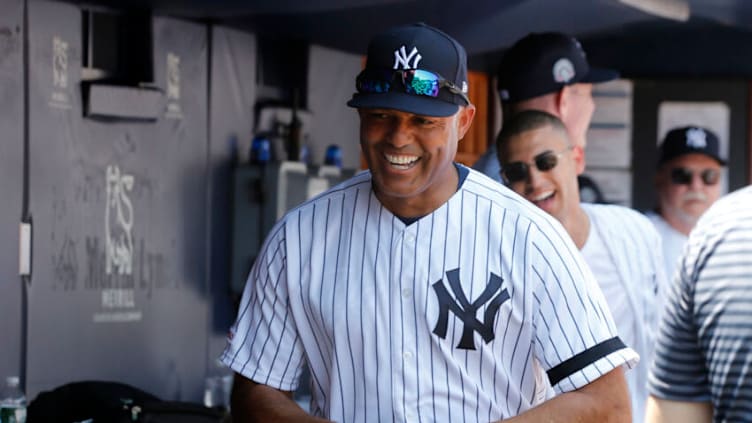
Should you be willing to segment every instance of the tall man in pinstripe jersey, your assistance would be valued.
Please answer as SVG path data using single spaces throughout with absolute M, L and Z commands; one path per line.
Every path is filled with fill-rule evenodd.
M 614 70 L 590 66 L 586 53 L 579 41 L 570 35 L 558 32 L 533 32 L 516 41 L 505 53 L 501 61 L 497 76 L 499 95 L 503 109 L 503 117 L 505 121 L 518 112 L 525 110 L 540 110 L 550 113 L 564 122 L 575 149 L 581 149 L 584 156 L 587 142 L 587 134 L 595 109 L 595 105 L 592 93 L 594 84 L 607 82 L 618 78 L 619 74 Z M 502 182 L 495 143 L 472 166 L 498 181 Z M 592 202 L 603 202 L 602 195 L 593 181 L 585 175 L 585 160 L 577 165 L 580 192 L 594 198 L 581 198 Z
M 619 336 L 640 354 L 641 360 L 637 368 L 627 374 L 634 422 L 642 422 L 647 398 L 647 378 L 658 319 L 658 307 L 657 294 L 665 288 L 666 283 L 660 251 L 661 239 L 651 222 L 642 214 L 626 207 L 613 205 L 580 203 L 576 172 L 583 159 L 582 150 L 575 148 L 563 123 L 555 116 L 543 111 L 527 110 L 515 115 L 507 121 L 497 138 L 497 147 L 503 180 L 509 187 L 560 221 L 584 256 L 604 293 L 616 321 Z
M 467 97 L 466 52 L 453 38 L 429 25 L 417 24 L 392 28 L 376 36 L 369 45 L 366 68 L 356 79 L 357 91 L 347 105 L 359 110 L 361 147 L 370 169 L 289 211 L 272 229 L 249 276 L 238 315 L 221 360 L 236 372 L 231 406 L 235 421 L 442 422 L 537 421 L 629 422 L 630 412 L 623 366 L 633 366 L 639 357 L 619 339 L 604 299 L 590 271 L 559 223 L 486 176 L 453 162 L 457 145 L 471 125 L 475 110 Z M 291 399 L 304 364 L 310 368 L 312 397 L 309 415 Z M 551 386 L 561 395 L 545 403 L 545 388 Z

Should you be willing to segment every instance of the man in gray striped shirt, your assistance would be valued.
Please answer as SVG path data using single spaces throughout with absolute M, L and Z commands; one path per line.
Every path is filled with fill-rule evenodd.
M 671 289 L 657 339 L 656 356 L 649 379 L 650 398 L 647 404 L 647 423 L 672 422 L 692 423 L 709 422 L 752 422 L 752 186 L 748 186 L 719 199 L 701 218 L 691 233 L 680 261 L 679 274 Z

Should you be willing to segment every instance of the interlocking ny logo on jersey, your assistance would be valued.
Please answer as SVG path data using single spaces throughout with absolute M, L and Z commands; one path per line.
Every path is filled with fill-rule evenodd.
M 393 69 L 399 69 L 400 64 L 403 69 L 418 69 L 418 64 L 422 58 L 415 46 L 408 55 L 404 45 L 399 48 L 399 49 L 394 51 L 395 61 Z M 412 60 L 412 63 L 409 62 Z
M 461 339 L 456 348 L 470 350 L 475 350 L 473 332 L 478 332 L 487 344 L 496 337 L 492 330 L 495 317 L 501 305 L 510 298 L 507 289 L 501 289 L 503 279 L 491 272 L 488 283 L 485 289 L 473 303 L 469 302 L 462 288 L 459 277 L 459 268 L 445 272 L 455 298 L 449 294 L 441 279 L 433 284 L 440 307 L 438 320 L 433 333 L 446 340 L 449 315 L 450 310 L 464 325 Z M 479 321 L 476 316 L 478 309 L 487 304 L 483 317 L 483 322 Z

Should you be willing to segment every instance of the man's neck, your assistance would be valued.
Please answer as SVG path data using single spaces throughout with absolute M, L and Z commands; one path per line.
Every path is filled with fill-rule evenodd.
M 574 242 L 578 249 L 582 249 L 587 241 L 590 230 L 590 220 L 587 214 L 582 207 L 578 204 L 567 220 L 561 222 Z
M 696 220 L 685 219 L 668 214 L 660 213 L 660 215 L 668 224 L 670 226 L 678 232 L 688 236 L 695 224 Z
M 460 177 L 457 165 L 451 164 L 451 169 L 445 174 L 445 180 L 439 183 L 435 183 L 432 188 L 412 197 L 397 197 L 382 195 L 374 186 L 376 196 L 383 205 L 396 216 L 404 221 L 405 219 L 412 220 L 430 214 L 441 206 L 450 199 L 459 188 L 460 184 Z

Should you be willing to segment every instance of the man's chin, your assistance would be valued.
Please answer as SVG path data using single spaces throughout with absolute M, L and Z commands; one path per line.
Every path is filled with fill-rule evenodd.
M 679 220 L 683 222 L 686 225 L 690 226 L 694 226 L 697 222 L 706 208 L 699 212 L 696 211 L 679 213 L 677 216 Z

